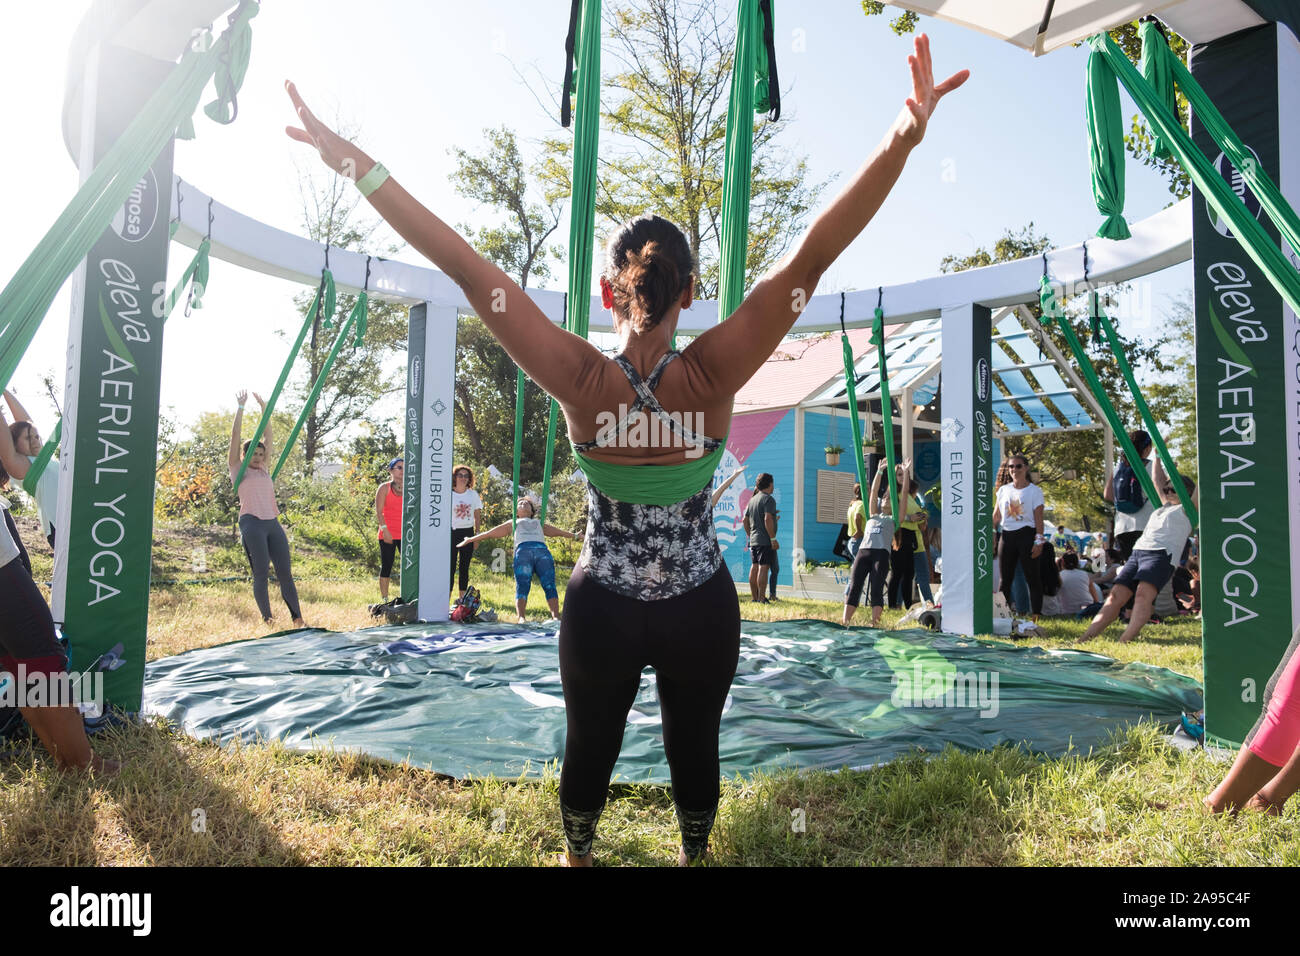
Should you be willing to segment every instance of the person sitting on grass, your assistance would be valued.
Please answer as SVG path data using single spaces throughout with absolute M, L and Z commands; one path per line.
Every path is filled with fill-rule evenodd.
M 514 565 L 516 592 L 517 623 L 525 623 L 527 599 L 531 589 L 532 577 L 536 575 L 545 593 L 552 620 L 558 620 L 560 615 L 553 557 L 544 540 L 546 536 L 566 537 L 581 542 L 581 535 L 543 523 L 537 517 L 537 507 L 529 497 L 518 499 L 515 525 L 512 531 L 512 522 L 505 522 L 489 530 L 465 539 L 461 544 L 461 548 L 471 548 L 481 539 L 515 537 Z
M 1157 457 L 1153 476 L 1163 504 L 1151 516 L 1143 532 L 1134 545 L 1132 553 L 1110 589 L 1105 603 L 1083 636 L 1081 642 L 1094 638 L 1116 619 L 1131 597 L 1135 600 L 1128 624 L 1119 641 L 1126 643 L 1138 635 L 1151 617 L 1153 604 L 1157 595 L 1169 581 L 1173 573 L 1175 560 L 1181 555 L 1193 528 L 1172 482 Z M 1195 484 L 1184 475 L 1180 478 L 1196 503 Z

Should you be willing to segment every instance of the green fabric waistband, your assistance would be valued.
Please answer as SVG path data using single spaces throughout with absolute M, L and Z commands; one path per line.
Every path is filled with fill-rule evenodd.
M 725 447 L 725 442 L 712 452 L 694 461 L 664 466 L 615 464 L 596 460 L 584 455 L 574 447 L 573 452 L 588 481 L 595 487 L 613 500 L 636 504 L 671 506 L 687 499 L 705 487 L 720 463 Z

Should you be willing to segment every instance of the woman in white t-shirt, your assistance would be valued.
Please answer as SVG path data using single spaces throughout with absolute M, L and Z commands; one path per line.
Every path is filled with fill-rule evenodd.
M 1013 480 L 998 489 L 993 517 L 994 526 L 1002 532 L 999 550 L 1000 588 L 1010 607 L 1012 603 L 1011 591 L 1017 563 L 1022 568 L 1029 587 L 1033 617 L 1037 618 L 1042 612 L 1043 595 L 1037 558 L 1042 554 L 1044 497 L 1040 489 L 1029 481 L 1027 459 L 1020 455 L 1008 456 L 1006 466 Z
M 481 498 L 473 488 L 475 479 L 473 470 L 465 465 L 455 465 L 453 472 L 453 489 L 450 585 L 455 585 L 459 566 L 459 596 L 464 598 L 469 582 L 469 566 L 473 556 L 473 548 L 460 548 L 461 544 L 469 537 L 479 532 L 483 507 Z

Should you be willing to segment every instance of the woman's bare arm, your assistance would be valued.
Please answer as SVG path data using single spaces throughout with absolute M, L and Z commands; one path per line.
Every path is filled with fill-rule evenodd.
M 504 538 L 509 537 L 513 534 L 512 524 L 509 522 L 505 522 L 489 530 L 465 539 L 462 543 L 462 547 L 478 541 L 494 538 Z
M 570 404 L 592 391 L 605 363 L 600 351 L 580 337 L 553 324 L 510 276 L 479 254 L 462 237 L 418 201 L 391 176 L 368 197 L 370 203 L 395 231 L 459 285 L 477 314 L 516 363 L 548 393 Z M 312 115 L 291 83 L 285 85 L 304 129 L 286 128 L 289 137 L 316 147 L 325 163 L 339 173 L 356 178 L 367 174 L 376 163 L 363 150 L 338 136 Z
M 966 81 L 969 72 L 963 70 L 935 86 L 927 35 L 916 38 L 914 54 L 909 57 L 914 91 L 888 132 L 846 189 L 817 217 L 794 251 L 762 278 L 730 318 L 699 336 L 683 353 L 699 371 L 703 380 L 697 388 L 706 399 L 733 394 L 757 371 L 788 332 L 814 292 L 821 277 L 874 217 L 900 176 L 910 152 L 922 139 L 929 119 L 940 99 Z
M 15 422 L 19 422 L 24 421 L 29 422 L 33 421 L 31 416 L 12 392 L 5 388 L 3 395 Z
M 246 399 L 246 392 L 239 392 L 237 396 L 237 409 L 234 417 L 228 455 L 228 464 L 230 469 L 234 470 L 239 468 L 242 461 L 241 441 L 242 437 L 242 419 L 244 406 Z
M 26 476 L 30 468 L 30 463 L 27 457 L 17 452 L 12 436 L 8 422 L 4 420 L 4 416 L 0 414 L 0 463 L 13 479 L 20 481 Z

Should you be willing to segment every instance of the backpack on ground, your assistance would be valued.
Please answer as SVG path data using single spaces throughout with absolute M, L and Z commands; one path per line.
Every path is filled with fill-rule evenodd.
M 1113 478 L 1113 493 L 1115 508 L 1119 511 L 1131 515 L 1141 510 L 1146 503 L 1139 477 L 1126 459 L 1120 462 Z
M 474 622 L 481 603 L 481 598 L 478 590 L 471 586 L 466 589 L 465 595 L 457 600 L 450 615 L 451 620 L 459 622 Z

